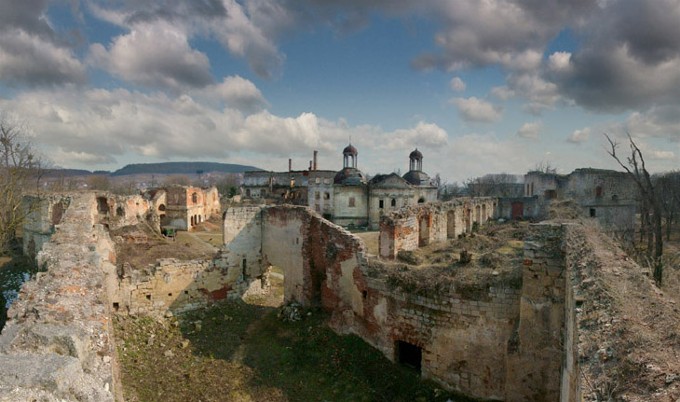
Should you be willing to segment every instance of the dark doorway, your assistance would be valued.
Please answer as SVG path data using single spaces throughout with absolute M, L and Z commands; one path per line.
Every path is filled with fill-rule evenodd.
M 402 341 L 397 341 L 396 347 L 397 361 L 401 364 L 414 369 L 419 372 L 421 371 L 422 357 L 422 348 L 418 346 Z
M 512 219 L 519 219 L 523 218 L 523 212 L 524 206 L 522 202 L 512 202 L 511 207 L 511 215 Z
M 107 203 L 107 198 L 103 197 L 97 197 L 97 202 L 98 212 L 101 214 L 108 214 L 109 210 L 108 201 Z

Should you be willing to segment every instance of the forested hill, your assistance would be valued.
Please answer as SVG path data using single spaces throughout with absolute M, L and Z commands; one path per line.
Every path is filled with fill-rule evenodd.
M 130 164 L 110 174 L 116 176 L 139 174 L 190 174 L 214 172 L 231 173 L 240 173 L 246 171 L 258 171 L 262 169 L 256 167 L 244 165 L 210 162 L 167 162 L 163 163 Z

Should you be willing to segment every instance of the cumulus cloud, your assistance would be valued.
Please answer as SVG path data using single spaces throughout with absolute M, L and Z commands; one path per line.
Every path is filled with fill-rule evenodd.
M 635 2 L 617 1 L 604 3 L 596 12 L 584 17 L 584 21 L 578 28 L 577 33 L 584 38 L 583 45 L 571 55 L 567 70 L 557 69 L 546 76 L 558 85 L 562 93 L 567 94 L 583 107 L 600 111 L 620 111 L 662 104 L 668 104 L 680 101 L 680 27 L 677 23 L 680 19 L 680 8 L 675 0 L 648 0 Z M 567 65 L 551 59 L 553 68 L 557 65 Z
M 457 77 L 452 78 L 449 85 L 452 90 L 456 92 L 460 92 L 465 91 L 466 87 L 465 83 L 461 78 L 456 76 Z
M 583 128 L 585 129 L 576 130 L 572 132 L 572 133 L 567 139 L 568 142 L 577 144 L 586 142 L 588 141 L 590 137 L 591 129 L 589 128 Z
M 591 2 L 582 1 L 565 3 L 552 1 L 533 2 L 506 0 L 491 0 L 476 2 L 436 2 L 432 10 L 437 13 L 432 17 L 440 21 L 442 28 L 436 35 L 435 42 L 440 49 L 440 53 L 427 53 L 415 61 L 416 66 L 424 68 L 440 68 L 446 70 L 458 69 L 466 67 L 499 64 L 512 70 L 532 68 L 536 67 L 540 62 L 544 46 L 575 16 L 581 15 L 595 6 Z
M 92 63 L 124 80 L 143 85 L 176 89 L 191 87 L 202 87 L 212 83 L 212 77 L 210 73 L 210 63 L 206 55 L 191 48 L 185 33 L 166 23 L 137 24 L 129 34 L 117 37 L 107 50 L 100 44 L 93 44 L 90 49 L 90 58 Z
M 235 0 L 211 0 L 203 2 L 186 1 L 152 4 L 145 2 L 132 2 L 97 4 L 91 5 L 94 14 L 99 18 L 136 32 L 143 27 L 172 26 L 176 32 L 182 31 L 184 37 L 199 36 L 215 38 L 233 55 L 246 59 L 253 71 L 262 77 L 269 78 L 277 74 L 285 58 L 276 45 L 280 35 L 296 30 L 294 22 L 295 18 L 287 8 L 275 2 L 266 0 L 239 2 Z M 197 77 L 184 77 L 191 82 L 204 80 L 204 67 L 196 51 L 187 49 L 186 41 L 169 35 L 171 51 L 176 52 L 180 51 L 184 56 L 178 69 L 198 64 L 201 69 Z M 136 33 L 142 37 L 127 39 L 132 42 L 140 41 L 137 46 L 145 47 L 147 39 L 143 37 L 146 31 Z M 182 75 L 182 70 L 174 73 Z M 168 34 L 167 30 L 160 33 Z
M 261 110 L 268 104 L 261 92 L 251 81 L 239 76 L 230 76 L 224 78 L 221 83 L 210 86 L 191 92 L 197 96 L 220 102 L 224 102 L 228 107 L 237 109 L 244 112 L 249 113 Z
M 380 143 L 376 145 L 380 148 L 391 150 L 404 150 L 419 147 L 423 147 L 435 149 L 446 145 L 448 140 L 448 136 L 445 130 L 435 124 L 420 121 L 415 127 L 404 129 L 399 129 L 392 132 L 383 133 Z
M 454 98 L 451 101 L 458 109 L 460 115 L 465 121 L 472 122 L 491 123 L 500 120 L 502 113 L 502 108 L 499 106 L 475 97 L 471 97 L 469 98 Z
M 277 167 L 276 162 L 297 155 L 311 155 L 311 150 L 318 149 L 325 154 L 330 167 L 337 167 L 342 160 L 333 158 L 346 144 L 350 135 L 361 148 L 363 156 L 382 150 L 391 155 L 398 145 L 406 153 L 395 157 L 402 162 L 406 159 L 408 149 L 418 146 L 437 150 L 447 143 L 447 133 L 435 124 L 422 121 L 410 128 L 385 131 L 376 126 L 351 126 L 345 120 L 331 121 L 323 119 L 312 113 L 305 113 L 295 116 L 277 116 L 263 109 L 247 115 L 234 107 L 220 107 L 211 102 L 204 93 L 171 97 L 162 92 L 144 93 L 121 89 L 64 90 L 54 89 L 23 93 L 12 100 L 0 100 L 0 109 L 22 116 L 29 120 L 36 134 L 35 142 L 45 149 L 57 166 L 93 168 L 97 163 L 107 168 L 120 168 L 120 160 L 127 158 L 142 161 L 194 159 L 228 160 L 236 163 L 249 161 L 268 168 Z M 222 92 L 225 97 L 257 97 L 257 92 L 241 77 L 230 77 L 214 92 Z M 365 167 L 385 171 L 379 167 L 366 160 Z
M 535 122 L 528 122 L 523 124 L 517 132 L 517 136 L 528 139 L 538 139 L 540 135 L 543 125 L 540 121 Z
M 23 85 L 33 86 L 81 83 L 86 82 L 86 70 L 74 53 L 67 40 L 53 30 L 45 14 L 48 2 L 44 0 L 32 0 L 19 2 L 1 2 L 0 7 L 0 80 L 12 86 Z
M 6 32 L 0 35 L 0 79 L 11 85 L 18 83 L 34 86 L 73 83 L 82 83 L 86 81 L 86 72 L 84 67 L 69 49 L 57 46 L 39 37 L 20 30 Z

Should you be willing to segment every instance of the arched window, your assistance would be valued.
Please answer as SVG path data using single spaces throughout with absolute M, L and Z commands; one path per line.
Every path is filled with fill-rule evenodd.
M 198 195 L 195 191 L 193 194 L 192 192 L 191 200 L 192 198 L 192 203 L 197 203 L 198 201 Z
M 392 198 L 391 201 L 391 207 L 396 207 L 396 199 Z

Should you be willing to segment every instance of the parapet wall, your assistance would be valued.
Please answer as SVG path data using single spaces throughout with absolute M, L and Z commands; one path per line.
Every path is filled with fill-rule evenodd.
M 0 336 L 0 400 L 53 400 L 114 401 L 114 382 L 112 364 L 114 353 L 109 299 L 115 287 L 115 257 L 113 244 L 105 228 L 98 223 L 97 203 L 93 192 L 69 195 L 68 206 L 52 228 L 54 232 L 38 253 L 37 262 L 48 270 L 22 286 L 18 300 L 9 309 L 7 323 Z M 54 206 L 62 202 L 54 198 L 48 198 L 35 210 L 52 213 Z

